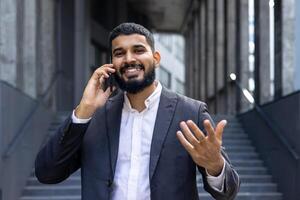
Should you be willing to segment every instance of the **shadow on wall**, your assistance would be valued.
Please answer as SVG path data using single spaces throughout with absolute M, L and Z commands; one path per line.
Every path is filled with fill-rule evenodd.
M 0 166 L 2 166 L 0 183 L 2 192 L 1 192 L 0 197 L 4 199 L 17 199 L 21 193 L 21 192 L 32 169 L 36 153 L 39 149 L 42 141 L 48 132 L 47 130 L 54 114 L 43 105 L 15 88 L 0 80 L 0 121 L 1 119 L 0 128 L 0 138 L 3 145 L 1 155 Z
M 300 149 L 300 123 L 299 125 L 300 117 L 300 91 L 299 91 L 272 102 L 261 106 L 261 108 L 272 123 L 272 124 L 278 128 L 279 137 L 270 129 L 255 110 L 251 110 L 238 116 L 249 136 L 253 141 L 257 149 L 268 166 L 276 182 L 278 183 L 279 189 L 283 194 L 285 200 L 292 200 L 297 199 L 300 195 Z

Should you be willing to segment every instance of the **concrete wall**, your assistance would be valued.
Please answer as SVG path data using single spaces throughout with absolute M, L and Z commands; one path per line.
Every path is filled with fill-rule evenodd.
M 34 98 L 43 93 L 49 85 L 54 74 L 56 61 L 55 58 L 55 30 L 54 26 L 55 16 L 54 9 L 55 5 L 55 1 L 46 1 L 26 0 L 22 1 L 14 0 L 2 0 L 0 3 L 0 11 L 1 15 L 0 20 L 0 79 L 9 83 Z
M 283 199 L 288 200 L 293 200 L 298 198 L 300 194 L 299 188 L 300 182 L 300 127 L 299 123 L 300 119 L 300 93 L 297 92 L 274 102 L 265 105 L 261 107 L 263 111 L 270 120 L 271 122 L 271 126 L 278 130 L 279 134 L 279 138 L 267 125 L 258 113 L 254 110 L 252 110 L 238 116 L 260 154 L 268 166 L 276 182 L 278 183 L 279 189 L 284 194 Z M 282 141 L 284 141 L 287 145 L 286 147 Z
M 300 1 L 296 1 L 296 3 L 295 10 L 298 12 L 295 12 L 296 16 L 295 25 L 295 34 L 296 40 L 295 45 L 296 45 L 294 54 L 296 59 L 295 63 L 295 67 L 294 82 L 295 88 L 296 90 L 300 90 L 300 56 Z
M 0 81 L 0 96 L 6 98 L 1 98 L 0 105 L 0 144 L 0 153 L 1 157 L 0 162 L 0 187 L 2 190 L 3 199 L 8 199 L 15 200 L 19 197 L 29 175 L 32 171 L 35 156 L 40 146 L 43 139 L 48 132 L 48 128 L 52 120 L 53 114 L 47 110 L 44 106 L 21 91 L 16 89 L 3 81 Z

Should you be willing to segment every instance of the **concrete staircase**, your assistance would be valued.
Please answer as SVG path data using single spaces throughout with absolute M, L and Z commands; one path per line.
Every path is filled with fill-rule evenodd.
M 249 139 L 247 135 L 244 131 L 241 125 L 235 117 L 231 116 L 218 115 L 213 117 L 216 123 L 225 118 L 228 122 L 223 134 L 223 145 L 233 165 L 237 171 L 240 177 L 241 183 L 241 187 L 236 199 L 239 200 L 282 200 L 282 194 L 278 192 L 277 185 L 272 181 L 272 177 L 269 173 L 263 162 L 260 158 L 254 147 Z M 199 173 L 197 177 L 198 181 L 198 186 L 199 196 L 201 200 L 213 200 L 213 198 L 203 189 L 202 178 Z
M 81 186 L 80 169 L 62 183 L 51 185 L 40 184 L 34 174 L 34 169 L 27 181 L 27 184 L 23 191 L 22 195 L 19 200 L 81 200 Z M 61 112 L 63 113 L 58 113 L 57 117 L 54 120 L 49 128 L 49 133 L 45 141 L 45 142 L 54 134 L 56 130 L 59 126 L 66 118 L 70 113 Z
M 282 200 L 282 194 L 278 192 L 276 183 L 272 182 L 272 177 L 269 173 L 263 162 L 259 157 L 247 136 L 236 118 L 231 116 L 213 116 L 216 122 L 222 119 L 227 119 L 228 123 L 223 136 L 223 144 L 232 162 L 239 174 L 242 182 L 241 187 L 236 199 L 239 200 Z M 27 185 L 24 190 L 20 200 L 81 200 L 80 169 L 65 181 L 59 184 L 53 185 L 48 185 L 40 184 L 32 173 L 28 180 Z M 201 176 L 197 175 L 198 184 L 198 188 L 200 200 L 210 200 L 214 199 L 208 193 L 204 191 Z M 51 135 L 57 127 L 63 120 L 66 116 L 65 114 L 61 114 L 52 124 L 49 130 Z

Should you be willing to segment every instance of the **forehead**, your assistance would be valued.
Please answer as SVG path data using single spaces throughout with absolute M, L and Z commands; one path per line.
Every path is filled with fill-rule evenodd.
M 117 48 L 129 48 L 136 45 L 142 45 L 146 47 L 146 48 L 149 47 L 150 49 L 150 46 L 147 41 L 145 36 L 144 35 L 136 34 L 133 34 L 129 35 L 122 35 L 118 36 L 114 39 L 112 41 L 112 50 L 116 49 Z

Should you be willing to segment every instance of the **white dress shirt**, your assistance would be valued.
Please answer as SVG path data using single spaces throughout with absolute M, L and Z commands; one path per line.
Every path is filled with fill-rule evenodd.
M 155 90 L 145 101 L 146 108 L 141 112 L 139 112 L 131 107 L 130 102 L 125 92 L 123 105 L 120 131 L 119 144 L 119 148 L 115 173 L 113 187 L 112 200 L 150 200 L 149 166 L 150 158 L 150 150 L 153 132 L 162 88 L 161 84 L 158 82 L 157 86 Z M 215 189 L 223 192 L 225 160 L 222 172 L 218 177 L 211 176 L 207 174 L 208 183 Z M 86 123 L 91 119 L 78 119 L 73 112 L 72 119 L 73 123 Z

